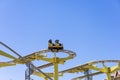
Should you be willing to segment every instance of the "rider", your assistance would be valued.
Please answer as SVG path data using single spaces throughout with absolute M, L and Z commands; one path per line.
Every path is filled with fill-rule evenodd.
M 51 47 L 55 45 L 53 44 L 51 38 L 48 42 L 48 46 Z
M 61 46 L 61 42 L 60 44 L 58 39 L 57 41 L 56 39 L 55 44 L 56 47 Z

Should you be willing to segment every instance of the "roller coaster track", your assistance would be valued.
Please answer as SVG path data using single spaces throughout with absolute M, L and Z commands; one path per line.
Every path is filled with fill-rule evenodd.
M 1 42 L 0 43 L 2 45 L 11 51 L 19 57 L 20 58 L 17 58 L 0 50 L 0 55 L 13 59 L 12 61 L 4 62 L 0 62 L 0 67 L 11 66 L 18 64 L 26 64 L 27 68 L 28 66 L 28 62 L 34 69 L 34 71 L 43 75 L 47 78 L 51 80 L 53 79 L 47 75 L 47 74 L 42 72 L 40 69 L 45 68 L 51 66 L 53 66 L 53 63 L 44 64 L 44 65 L 37 67 L 35 66 L 30 62 L 37 59 L 38 60 L 42 60 L 40 59 L 44 60 L 49 59 L 54 59 L 52 58 L 45 58 L 44 54 L 52 51 L 47 49 L 36 52 L 33 53 L 23 57 L 11 48 L 5 44 Z M 68 56 L 63 58 L 58 58 L 60 59 L 59 63 L 60 61 L 60 64 L 65 62 L 66 60 L 74 58 L 76 56 L 75 52 L 67 50 L 61 50 L 57 51 L 60 52 L 68 54 Z
M 50 63 L 40 66 L 38 66 L 39 69 L 46 68 L 52 66 L 54 66 L 54 70 L 56 68 L 57 70 L 58 67 L 55 67 L 56 63 L 58 65 L 59 64 L 63 64 L 66 60 L 71 59 L 73 59 L 76 55 L 76 53 L 72 51 L 68 50 L 60 50 L 57 52 L 63 52 L 60 54 L 64 53 L 68 54 L 68 56 L 63 58 L 56 57 L 55 59 L 55 57 L 51 58 L 47 58 L 41 57 L 43 58 L 37 58 L 41 60 L 41 59 L 46 61 L 50 62 Z M 40 73 L 36 71 L 34 71 L 33 74 L 37 76 L 42 77 Z M 41 54 L 42 53 L 52 52 L 49 50 L 43 50 L 38 52 Z M 45 73 L 51 77 L 54 77 L 55 73 L 51 73 L 47 72 L 49 73 Z M 60 76 L 59 73 L 58 76 Z M 56 78 L 55 80 L 57 80 Z
M 11 51 L 24 61 L 26 64 L 27 67 L 27 63 L 25 59 L 26 58 L 24 58 L 18 53 L 8 46 L 2 42 L 0 42 L 1 46 L 2 45 Z M 48 79 L 52 80 L 52 78 L 51 78 L 39 69 L 31 63 L 28 63 L 38 71 L 48 78 Z
M 105 73 L 107 71 L 104 72 L 104 69 L 108 70 L 106 69 L 110 68 L 111 71 L 109 72 L 112 73 L 116 70 L 120 70 L 120 60 L 98 60 L 100 61 L 95 61 L 89 62 L 85 64 L 84 64 L 71 68 L 58 72 L 61 73 L 72 73 L 79 72 L 83 72 L 87 70 L 91 70 L 89 69 L 94 70 L 98 70 L 98 72 L 90 73 L 92 74 L 82 76 L 75 78 L 71 79 L 73 80 L 76 80 L 84 78 L 88 76 L 95 76 L 96 75 Z M 111 68 L 106 66 L 105 67 L 104 63 L 118 63 L 118 65 Z M 103 64 L 103 68 L 99 68 L 92 65 L 97 64 L 99 64 L 97 63 L 102 63 Z
M 0 62 L 0 67 L 13 66 L 17 64 L 25 64 L 28 68 L 28 62 L 34 69 L 33 74 L 37 76 L 41 77 L 41 76 L 46 78 L 48 78 L 44 80 L 48 80 L 48 79 L 52 80 L 54 79 L 50 78 L 54 76 L 54 73 L 45 73 L 40 70 L 41 69 L 46 68 L 51 66 L 55 66 L 55 64 L 63 64 L 66 60 L 73 59 L 76 55 L 76 53 L 72 51 L 68 50 L 60 50 L 57 52 L 63 52 L 60 54 L 64 53 L 68 54 L 68 56 L 63 58 L 56 57 L 55 59 L 55 57 L 51 58 L 48 58 L 44 55 L 47 55 L 45 54 L 52 51 L 48 49 L 47 49 L 35 52 L 31 54 L 27 55 L 23 57 L 11 48 L 9 47 L 5 44 L 1 42 L 0 43 L 2 45 L 11 51 L 19 57 L 17 58 L 0 50 L 0 55 L 13 59 L 12 61 L 4 62 Z M 105 73 L 106 74 L 107 74 L 108 79 L 106 80 L 111 80 L 110 75 L 110 74 L 116 72 L 114 71 L 120 70 L 120 60 L 97 60 L 99 61 L 94 61 L 90 62 L 77 66 L 67 69 L 63 70 L 58 72 L 58 74 L 58 76 L 62 76 L 64 74 L 66 73 L 70 73 L 85 72 L 87 70 L 94 70 L 95 72 L 88 75 L 85 75 L 74 78 L 71 80 L 76 80 L 86 78 L 88 76 L 93 76 Z M 39 67 L 34 66 L 31 62 L 35 60 L 42 60 L 50 62 L 48 63 L 43 65 L 37 66 Z M 117 65 L 110 67 L 109 68 L 106 64 L 105 66 L 105 63 L 117 63 Z M 102 64 L 103 66 L 104 67 L 99 67 L 94 65 L 96 64 Z M 57 80 L 59 79 L 55 79 L 53 80 Z M 59 75 L 59 74 L 63 74 L 62 75 Z M 109 76 L 108 74 L 109 72 Z
M 88 76 L 93 76 L 101 74 L 103 74 L 103 72 L 97 72 L 93 73 L 89 74 L 90 75 Z M 83 79 L 81 78 L 86 78 L 88 75 L 84 75 L 84 76 L 77 77 L 72 79 L 72 80 Z
M 72 68 L 61 71 L 59 72 L 62 73 L 71 73 L 73 71 L 71 70 L 76 70 L 77 69 L 83 71 L 87 69 L 83 67 L 88 66 L 95 64 L 108 62 L 113 62 L 120 63 L 120 60 L 99 60 L 101 61 L 97 61 L 89 62 L 85 64 L 80 65 Z

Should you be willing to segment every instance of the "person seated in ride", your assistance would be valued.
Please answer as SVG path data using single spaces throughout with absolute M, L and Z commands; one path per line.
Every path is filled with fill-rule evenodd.
M 57 41 L 56 39 L 55 44 L 57 50 L 62 50 L 63 49 L 63 45 L 61 43 L 60 44 L 58 39 Z
M 53 44 L 51 38 L 48 42 L 48 47 L 51 47 L 55 45 Z
M 61 42 L 60 44 L 58 39 L 57 41 L 56 39 L 55 44 L 56 47 L 61 46 Z

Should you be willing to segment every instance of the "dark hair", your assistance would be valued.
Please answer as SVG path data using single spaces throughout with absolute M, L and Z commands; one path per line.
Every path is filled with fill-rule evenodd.
M 55 40 L 55 43 L 59 43 L 59 40 Z
M 48 42 L 51 43 L 52 43 L 52 42 L 51 38 Z

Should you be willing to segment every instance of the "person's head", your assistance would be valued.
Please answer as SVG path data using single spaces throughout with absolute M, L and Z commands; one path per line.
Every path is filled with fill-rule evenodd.
M 51 43 L 52 43 L 52 42 L 51 38 L 48 42 Z
M 55 43 L 59 43 L 59 40 L 55 40 Z

